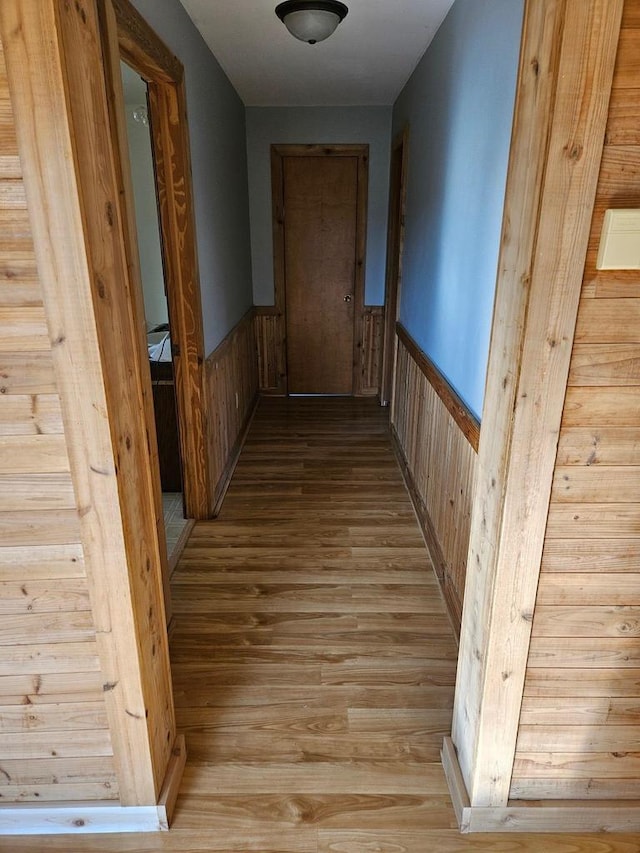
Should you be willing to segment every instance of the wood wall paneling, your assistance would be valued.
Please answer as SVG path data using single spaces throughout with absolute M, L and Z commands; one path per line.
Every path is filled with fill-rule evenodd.
M 441 375 L 404 329 L 398 325 L 398 335 L 394 401 L 392 409 L 392 425 L 402 466 L 436 571 L 440 580 L 453 624 L 457 633 L 461 621 L 470 525 L 479 433 L 479 425 Z
M 84 546 L 86 576 L 96 629 L 91 661 L 99 654 L 119 795 L 122 804 L 155 804 L 170 759 L 175 734 L 155 509 L 144 412 L 139 329 L 126 250 L 126 218 L 122 212 L 118 154 L 109 122 L 109 92 L 103 63 L 113 50 L 113 27 L 108 36 L 105 51 L 96 6 L 48 1 L 36 4 L 10 0 L 0 8 L 1 36 L 9 56 L 8 67 L 30 215 L 50 337 L 53 342 L 53 361 L 78 508 L 74 524 Z M 43 512 L 18 527 L 22 535 L 8 537 L 7 545 L 23 547 L 34 541 L 33 529 L 42 530 Z M 54 672 L 55 653 L 45 644 L 32 665 Z M 64 642 L 60 662 L 70 672 L 70 652 L 83 644 Z M 52 544 L 72 544 L 80 540 L 57 534 Z M 106 354 L 119 354 L 105 363 Z
M 278 396 L 287 394 L 286 349 L 286 333 L 283 315 L 276 306 L 260 306 L 255 309 L 254 330 L 258 369 L 259 390 L 261 394 Z M 360 323 L 361 337 L 356 343 L 357 354 L 357 377 L 356 396 L 375 396 L 379 393 L 382 368 L 384 325 L 384 308 L 380 306 L 364 306 Z
M 508 804 L 537 587 L 566 384 L 605 131 L 623 3 L 602 0 L 528 0 L 525 13 L 499 269 L 473 509 L 467 579 L 454 712 L 453 737 L 472 812 L 478 811 L 479 825 L 516 829 L 516 813 L 510 821 Z M 542 811 L 535 817 L 540 826 L 547 825 Z
M 565 401 L 533 627 L 521 722 L 510 794 L 513 799 L 637 799 L 640 684 L 637 677 L 639 617 L 640 457 L 640 277 L 637 271 L 597 271 L 595 264 L 604 211 L 610 207 L 640 207 L 640 62 L 640 1 L 625 0 L 606 134 Z
M 210 423 L 208 452 L 210 459 L 211 489 L 217 511 L 225 494 L 241 448 L 243 440 L 257 401 L 259 364 L 256 348 L 256 330 L 261 328 L 255 324 L 252 308 L 206 360 L 207 395 Z M 265 366 L 261 362 L 260 370 Z
M 63 429 L 50 343 L 31 232 L 26 215 L 26 194 L 17 157 L 17 143 L 4 54 L 0 41 L 0 340 L 0 660 L 0 800 L 1 804 L 74 800 L 115 800 L 119 795 L 101 674 L 99 668 L 76 501 Z
M 286 335 L 284 318 L 280 311 L 275 307 L 259 307 L 255 308 L 254 327 L 258 372 L 258 380 L 260 392 L 267 395 L 285 395 L 287 390 L 286 383 Z
M 356 396 L 376 396 L 380 392 L 384 335 L 384 308 L 380 306 L 365 307 L 362 316 L 361 324 L 362 336 L 358 345 L 359 355 L 359 381 Z

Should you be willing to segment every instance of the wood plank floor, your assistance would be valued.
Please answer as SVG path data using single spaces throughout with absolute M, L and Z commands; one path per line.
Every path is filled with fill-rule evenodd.
M 0 840 L 0 850 L 147 853 L 153 851 L 295 853 L 465 853 L 473 851 L 568 853 L 639 853 L 640 839 L 631 836 L 493 835 L 459 836 L 438 756 L 443 737 L 450 729 L 456 658 L 454 636 L 388 438 L 387 413 L 372 402 L 343 399 L 264 400 L 259 408 L 218 521 L 197 524 L 174 577 L 174 620 L 171 636 L 172 662 L 179 728 L 187 735 L 188 761 L 171 833 L 160 834 Z

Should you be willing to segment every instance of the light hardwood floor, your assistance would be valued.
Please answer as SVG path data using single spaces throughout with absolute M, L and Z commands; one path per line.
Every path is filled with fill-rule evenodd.
M 499 835 L 459 836 L 438 755 L 443 737 L 450 729 L 457 646 L 389 441 L 386 412 L 373 402 L 344 399 L 266 399 L 259 408 L 218 521 L 197 523 L 174 577 L 174 620 L 171 637 L 172 663 L 179 729 L 187 735 L 188 761 L 171 833 L 160 834 L 0 840 L 0 851 L 43 851 L 149 853 L 153 851 L 296 853 L 465 853 L 472 851 L 568 853 L 639 853 L 640 839 L 632 836 Z

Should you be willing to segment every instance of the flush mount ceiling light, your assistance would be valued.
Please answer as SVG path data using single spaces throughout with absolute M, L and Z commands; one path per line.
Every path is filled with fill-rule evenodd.
M 314 2 L 303 0 L 289 0 L 279 4 L 275 10 L 276 14 L 295 38 L 310 44 L 314 44 L 329 37 L 348 13 L 348 9 L 345 4 L 336 0 L 318 0 Z

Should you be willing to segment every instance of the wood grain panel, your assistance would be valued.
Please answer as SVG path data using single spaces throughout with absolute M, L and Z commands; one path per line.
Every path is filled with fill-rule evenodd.
M 48 322 L 55 331 L 54 362 L 78 504 L 87 572 L 105 681 L 114 687 L 104 693 L 123 803 L 155 802 L 171 755 L 174 731 L 158 536 L 147 429 L 143 414 L 151 399 L 145 392 L 142 368 L 148 356 L 136 306 L 134 268 L 127 250 L 128 225 L 117 136 L 109 120 L 114 96 L 112 66 L 118 47 L 110 2 L 81 8 L 51 0 L 36 7 L 14 1 L 3 4 L 0 16 L 19 125 L 23 166 Z M 112 350 L 120 355 L 105 368 L 102 359 Z M 115 595 L 120 606 L 111 606 Z
M 621 637 L 626 629 L 631 634 L 634 630 L 632 621 L 626 625 L 625 618 L 626 606 L 640 604 L 640 578 L 639 565 L 637 562 L 631 571 L 622 573 L 601 571 L 585 572 L 576 571 L 569 573 L 545 571 L 541 576 L 538 600 L 538 605 L 570 605 L 576 607 L 576 619 L 582 613 L 586 619 L 588 614 L 582 605 L 617 605 L 611 612 L 619 612 L 622 628 Z
M 623 2 L 569 0 L 556 3 L 526 3 L 493 323 L 478 461 L 478 487 L 474 495 L 465 604 L 452 732 L 457 754 L 445 747 L 451 791 L 461 790 L 452 772 L 456 767 L 468 800 L 460 809 L 486 816 L 495 809 L 495 828 L 515 830 L 520 812 L 510 810 L 509 797 L 522 697 L 561 419 L 601 159 Z
M 633 504 L 602 503 L 598 504 L 579 504 L 555 502 L 550 506 L 545 540 L 573 540 L 579 538 L 601 541 L 616 537 L 623 539 L 637 540 L 640 535 L 640 518 L 637 507 Z
M 85 608 L 77 612 L 71 610 L 59 612 L 39 613 L 28 612 L 15 615 L 4 615 L 0 627 L 0 646 L 18 646 L 20 651 L 28 643 L 54 646 L 57 642 L 61 647 L 66 644 L 92 641 L 95 637 L 95 630 L 90 614 L 86 608 L 86 598 L 75 594 L 69 597 L 75 601 L 81 600 L 80 607 Z M 5 609 L 12 607 L 8 602 Z
M 36 475 L 64 474 L 69 472 L 69 463 L 64 436 L 59 434 L 36 434 L 27 435 L 0 435 L 0 476 L 4 477 L 17 474 Z M 37 487 L 34 482 L 33 496 L 37 496 Z M 44 479 L 41 484 L 46 485 L 48 480 Z M 60 483 L 64 483 L 64 478 L 60 478 Z
M 5 653 L 0 660 L 0 676 L 20 676 L 31 675 L 36 676 L 68 674 L 100 671 L 96 645 L 94 641 L 76 642 L 57 642 L 51 643 L 37 643 L 32 645 L 25 642 L 12 646 L 10 655 Z M 25 634 L 22 639 L 27 639 Z M 13 644 L 4 643 L 8 646 Z
M 286 394 L 285 334 L 284 319 L 274 306 L 273 310 L 269 308 L 257 308 L 255 312 L 254 327 L 258 365 L 258 383 L 260 392 L 264 394 Z
M 637 27 L 631 25 L 631 12 L 627 12 L 621 32 L 620 41 L 614 76 L 614 86 L 615 90 L 627 88 L 637 88 L 640 77 L 640 33 Z M 626 4 L 633 8 L 634 4 L 633 0 Z
M 629 747 L 629 751 L 640 753 L 640 725 L 627 725 L 623 731 L 620 726 L 613 725 L 605 726 L 590 723 L 587 727 L 574 724 L 568 725 L 548 725 L 543 729 L 537 726 L 521 725 L 519 733 L 518 748 L 522 753 L 540 752 L 559 753 L 597 753 L 616 752 L 623 740 Z
M 533 668 L 540 667 L 563 668 L 607 668 L 614 669 L 637 668 L 640 664 L 640 645 L 636 638 L 608 638 L 590 637 L 586 638 L 542 637 L 532 637 L 529 659 L 529 666 Z
M 12 474 L 0 474 L 0 513 L 23 510 L 31 512 L 37 510 L 76 509 L 76 502 L 70 474 L 31 473 L 23 474 Z
M 81 672 L 64 673 L 8 675 L 0 677 L 0 693 L 4 707 L 19 706 L 22 713 L 36 705 L 43 704 L 57 708 L 68 703 L 79 704 L 101 705 L 103 698 L 103 680 L 99 671 Z
M 553 726 L 565 725 L 574 726 L 582 725 L 613 726 L 627 724 L 636 725 L 640 715 L 640 699 L 634 698 L 625 699 L 604 697 L 598 699 L 594 697 L 574 697 L 571 705 L 558 699 L 545 699 L 534 697 L 526 697 L 523 701 L 521 716 L 522 725 L 532 726 L 536 725 Z
M 214 504 L 217 509 L 227 489 L 234 469 L 246 430 L 256 404 L 258 391 L 258 366 L 253 321 L 253 312 L 249 311 L 209 357 L 206 363 L 207 403 L 209 414 L 209 447 L 211 482 L 211 492 L 214 496 Z
M 62 434 L 63 428 L 59 397 L 56 395 L 46 394 L 44 395 L 5 395 L 0 406 L 0 436 L 18 435 Z
M 457 418 L 452 417 L 450 396 L 442 400 L 444 382 L 433 381 L 434 367 L 425 373 L 422 362 L 417 362 L 413 352 L 405 344 L 405 337 L 399 337 L 392 420 L 411 493 L 454 623 L 460 626 L 471 513 L 471 500 L 475 476 L 476 452 L 469 440 L 469 435 L 477 434 L 472 415 L 459 413 L 460 403 L 456 403 Z M 469 429 L 460 429 L 461 419 Z
M 79 611 L 91 611 L 87 588 L 79 583 L 76 578 L 57 578 L 51 579 L 0 581 L 0 614 L 31 614 L 55 612 L 68 613 Z
M 0 512 L 0 546 L 57 545 L 77 544 L 80 539 L 80 528 L 77 510 L 21 511 Z
M 23 758 L 27 755 L 30 759 L 47 758 L 54 755 L 60 759 L 82 757 L 88 755 L 101 757 L 113 755 L 108 729 L 103 729 L 86 731 L 69 726 L 67 731 L 45 732 L 37 731 L 0 733 L 0 749 L 4 758 L 8 761 Z
M 609 110 L 609 114 L 559 442 L 536 607 L 534 614 L 531 649 L 511 795 L 519 798 L 606 797 L 627 799 L 638 795 L 628 783 L 637 763 L 640 684 L 633 669 L 639 664 L 635 649 L 640 635 L 639 582 L 640 424 L 640 279 L 635 271 L 597 271 L 594 266 L 605 208 L 640 205 L 640 39 L 640 1 L 626 0 Z
M 535 636 L 544 637 L 640 637 L 640 611 L 638 607 L 625 604 L 607 607 L 599 604 L 594 606 L 578 606 L 573 603 L 560 607 L 554 602 L 552 606 L 538 605 L 534 619 Z M 637 590 L 637 575 L 634 586 Z
M 103 780 L 113 784 L 112 762 L 106 757 L 79 757 L 61 760 L 55 757 L 50 757 L 40 760 L 30 760 L 22 762 L 10 759 L 3 763 L 3 767 L 11 778 L 5 781 L 14 786 L 51 786 L 59 783 L 62 792 L 67 784 L 74 783 L 78 788 L 84 779 L 91 783 L 98 783 Z M 114 784 L 115 791 L 117 795 L 117 785 Z M 42 845 L 42 839 L 38 840 Z
M 9 99 L 4 54 L 0 48 L 0 346 L 0 646 L 2 650 L 0 668 L 0 801 L 5 803 L 119 798 L 105 705 L 104 680 L 98 666 L 94 625 L 80 537 L 79 519 L 63 427 L 45 311 L 34 251 L 26 194 L 15 141 L 13 108 Z M 30 711 L 38 703 L 41 712 Z
M 568 384 L 572 386 L 601 386 L 636 385 L 640 384 L 640 345 L 634 342 L 627 344 L 617 344 L 613 343 L 599 344 L 575 344 L 573 349 Z
M 528 670 L 525 696 L 548 698 L 560 698 L 565 700 L 563 704 L 567 707 L 571 707 L 570 698 L 586 699 L 617 698 L 633 698 L 640 695 L 640 669 L 628 669 L 622 670 L 583 668 L 561 668 L 553 669 L 535 668 Z
M 552 500 L 557 503 L 568 502 L 585 504 L 604 503 L 640 503 L 640 480 L 638 468 L 633 466 L 625 466 L 609 467 L 605 465 L 577 466 L 566 466 L 556 465 L 552 493 Z
M 281 395 L 286 394 L 286 357 L 284 316 L 274 307 L 259 307 L 255 308 L 254 327 L 258 365 L 259 390 L 262 394 Z M 374 396 L 379 393 L 380 385 L 384 324 L 384 308 L 380 306 L 364 306 L 361 320 L 357 325 L 362 329 L 362 337 L 356 346 L 359 358 L 354 392 L 355 396 Z
M 369 396 L 376 396 L 380 390 L 383 349 L 384 321 L 384 307 L 365 307 L 361 322 L 362 340 L 357 344 L 360 354 L 359 384 L 355 391 L 356 395 Z
M 550 755 L 546 753 L 521 753 L 517 754 L 514 770 L 515 777 L 544 777 L 547 785 L 547 798 L 551 798 L 554 779 L 615 780 L 628 780 L 637 779 L 640 774 L 640 753 L 587 753 L 555 752 Z M 619 791 L 627 791 L 620 798 L 630 798 L 629 784 L 621 783 Z M 614 792 L 613 784 L 609 784 L 609 791 Z
M 640 129 L 637 122 L 637 104 L 640 99 L 640 88 L 627 88 L 616 90 L 614 101 L 611 105 L 609 113 L 606 135 L 607 144 L 618 146 L 640 146 Z
M 35 353 L 28 355 L 19 354 L 14 352 L 4 354 L 0 356 L 0 393 L 13 395 L 18 394 L 53 394 L 56 390 L 52 361 L 50 351 L 40 353 Z
M 31 280 L 27 277 L 31 271 L 29 268 L 34 260 L 27 260 L 26 264 L 22 262 L 22 259 L 8 258 L 6 252 L 0 261 L 0 304 L 7 306 L 13 306 L 34 308 L 42 306 L 42 294 L 39 284 L 35 278 Z
M 567 388 L 562 421 L 562 427 L 580 426 L 617 427 L 636 426 L 640 421 L 640 385 L 631 387 L 598 387 L 594 388 L 572 387 Z
M 557 466 L 627 466 L 640 466 L 640 430 L 635 427 L 565 427 L 561 432 L 558 449 Z M 609 470 L 609 474 L 615 478 L 615 472 Z
M 611 344 L 636 343 L 638 339 L 638 328 L 640 321 L 640 299 L 631 298 L 619 299 L 609 299 L 601 298 L 596 300 L 584 299 L 580 307 L 576 330 L 576 342 L 584 344 Z
M 85 577 L 84 557 L 81 544 L 54 546 L 49 545 L 41 546 L 31 545 L 23 547 L 0 547 L 0 580 L 40 580 Z
M 0 352 L 4 353 L 35 352 L 46 352 L 51 350 L 44 311 L 42 307 L 6 307 L 0 306 Z
M 595 542 L 583 539 L 546 539 L 542 562 L 542 572 L 592 572 L 596 573 L 619 572 L 637 572 L 640 565 L 640 539 L 601 539 Z

